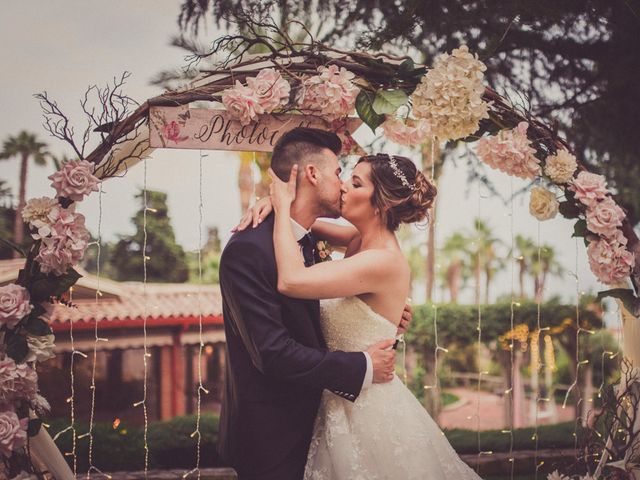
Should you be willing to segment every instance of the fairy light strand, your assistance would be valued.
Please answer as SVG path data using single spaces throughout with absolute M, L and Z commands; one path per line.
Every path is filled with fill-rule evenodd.
M 511 370 L 510 387 L 505 391 L 505 395 L 509 395 L 509 399 L 511 415 L 509 429 L 504 432 L 509 434 L 509 452 L 510 474 L 510 479 L 513 480 L 514 476 L 514 459 L 513 455 L 514 445 L 514 437 L 513 433 L 515 416 L 514 387 L 515 372 L 514 365 L 514 347 L 515 335 L 512 334 L 510 340 L 510 362 Z M 514 297 L 515 271 L 515 258 L 512 252 L 510 261 L 511 265 L 511 291 L 510 314 L 510 332 L 514 332 L 514 318 L 515 314 L 514 309 L 515 304 Z M 510 221 L 511 249 L 513 253 L 515 243 L 514 236 L 514 213 L 513 198 L 514 194 L 513 177 L 510 177 L 510 211 L 509 213 Z
M 196 422 L 196 430 L 191 434 L 191 438 L 197 437 L 196 454 L 196 464 L 194 468 L 184 474 L 182 478 L 185 478 L 193 473 L 197 473 L 197 479 L 201 478 L 200 460 L 201 458 L 201 434 L 200 430 L 201 418 L 201 403 L 202 393 L 210 393 L 203 387 L 202 374 L 202 354 L 204 345 L 203 338 L 203 333 L 201 295 L 201 290 L 199 289 L 197 295 L 198 320 L 199 334 L 198 361 L 198 380 L 197 399 Z M 199 199 L 198 210 L 199 214 L 198 229 L 198 248 L 197 252 L 198 268 L 198 283 L 200 287 L 203 285 L 202 264 L 202 241 L 203 207 L 202 182 L 203 177 L 202 170 L 202 160 L 208 156 L 200 150 L 199 165 Z
M 93 464 L 93 446 L 94 442 L 93 431 L 95 416 L 96 388 L 96 371 L 98 344 L 102 341 L 108 341 L 108 339 L 99 337 L 98 330 L 99 318 L 95 318 L 94 335 L 93 356 L 92 373 L 90 389 L 91 392 L 89 432 L 80 436 L 77 438 L 89 437 L 88 456 L 88 461 L 89 467 L 85 478 L 90 479 L 91 472 L 94 471 L 111 480 L 111 475 L 104 473 Z M 97 259 L 96 278 L 97 286 L 95 296 L 95 304 L 98 305 L 102 294 L 100 287 L 101 274 L 100 267 L 101 245 L 102 209 L 102 205 L 103 185 L 100 181 L 98 196 L 99 216 L 97 240 Z

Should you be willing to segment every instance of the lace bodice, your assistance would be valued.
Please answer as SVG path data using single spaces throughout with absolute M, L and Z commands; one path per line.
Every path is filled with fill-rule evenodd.
M 390 321 L 374 311 L 362 300 L 356 296 L 324 300 L 320 301 L 320 309 L 321 327 L 329 350 L 356 351 L 362 351 L 377 342 L 395 337 L 397 329 Z

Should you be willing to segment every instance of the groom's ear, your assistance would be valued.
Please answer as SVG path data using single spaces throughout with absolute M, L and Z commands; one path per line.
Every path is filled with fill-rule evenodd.
M 318 186 L 319 176 L 319 171 L 316 165 L 309 163 L 304 166 L 303 175 L 310 184 L 314 186 Z

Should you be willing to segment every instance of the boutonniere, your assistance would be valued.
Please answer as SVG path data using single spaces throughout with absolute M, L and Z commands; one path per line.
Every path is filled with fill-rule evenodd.
M 332 261 L 331 254 L 333 250 L 328 242 L 323 240 L 321 240 L 316 243 L 317 262 Z

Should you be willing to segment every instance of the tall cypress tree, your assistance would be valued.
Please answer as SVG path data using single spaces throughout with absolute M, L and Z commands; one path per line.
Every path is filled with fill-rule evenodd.
M 149 258 L 146 265 L 147 275 L 147 280 L 151 282 L 186 282 L 189 275 L 185 252 L 181 246 L 176 243 L 174 232 L 168 213 L 167 194 L 163 192 L 147 190 L 146 239 L 146 254 Z M 110 255 L 109 262 L 113 268 L 117 280 L 124 281 L 133 280 L 140 281 L 143 277 L 143 263 L 142 252 L 144 241 L 144 193 L 140 192 L 136 197 L 140 202 L 141 206 L 132 219 L 137 231 L 131 236 L 121 236 Z

